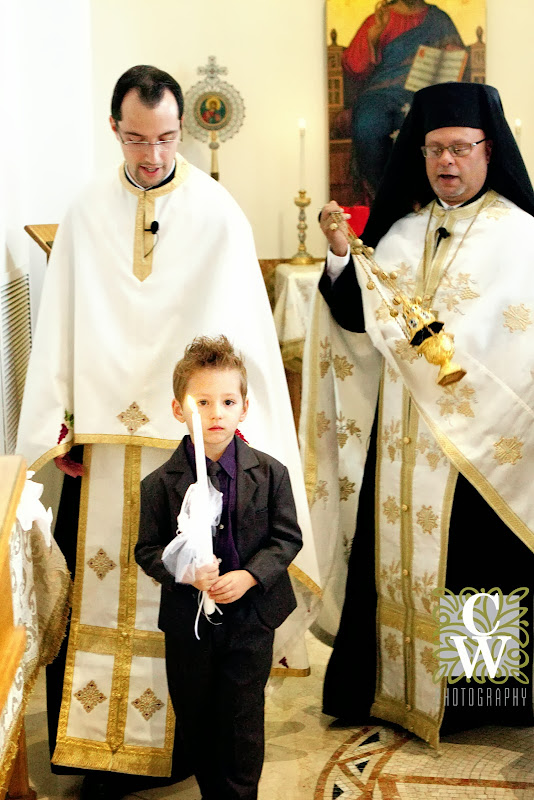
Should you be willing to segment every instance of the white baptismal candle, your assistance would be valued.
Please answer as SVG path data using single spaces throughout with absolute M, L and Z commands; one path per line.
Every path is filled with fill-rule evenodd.
M 193 432 L 193 440 L 195 452 L 195 458 L 197 478 L 197 483 L 207 488 L 207 472 L 201 420 L 197 405 L 193 397 L 188 394 L 187 401 L 192 412 Z

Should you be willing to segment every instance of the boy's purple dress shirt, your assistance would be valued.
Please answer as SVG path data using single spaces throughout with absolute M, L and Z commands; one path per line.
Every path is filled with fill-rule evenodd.
M 218 474 L 219 488 L 223 496 L 223 506 L 221 518 L 214 541 L 214 554 L 221 559 L 220 575 L 240 568 L 240 561 L 235 545 L 233 534 L 236 521 L 237 495 L 237 485 L 236 477 L 237 471 L 235 437 L 230 443 L 218 461 L 221 468 Z M 188 434 L 184 438 L 186 452 L 190 466 L 196 479 L 195 451 L 193 442 Z M 214 462 L 206 457 L 207 467 Z

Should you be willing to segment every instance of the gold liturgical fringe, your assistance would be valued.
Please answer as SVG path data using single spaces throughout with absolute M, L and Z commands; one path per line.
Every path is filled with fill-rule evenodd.
M 75 589 L 57 744 L 52 762 L 67 766 L 161 776 L 170 775 L 174 729 L 174 718 L 166 684 L 163 634 L 157 630 L 157 610 L 159 606 L 159 587 L 139 569 L 133 557 L 138 533 L 139 509 L 139 483 L 142 476 L 143 449 L 136 446 L 86 445 L 84 449 L 85 474 L 82 480 Z M 113 475 L 122 476 L 117 485 L 113 484 Z M 159 450 L 160 464 L 168 455 Z M 147 465 L 145 472 L 155 468 L 155 463 Z

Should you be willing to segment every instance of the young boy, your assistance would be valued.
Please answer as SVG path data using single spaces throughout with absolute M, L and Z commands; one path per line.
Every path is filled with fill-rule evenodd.
M 223 512 L 214 543 L 215 562 L 202 570 L 194 585 L 178 584 L 160 561 L 163 550 L 176 534 L 178 513 L 189 485 L 196 481 L 194 447 L 187 435 L 169 460 L 142 481 L 139 538 L 134 555 L 144 571 L 162 584 L 159 626 L 165 633 L 166 663 L 169 691 L 187 751 L 204 800 L 256 800 L 264 753 L 264 688 L 270 672 L 274 631 L 297 605 L 286 568 L 303 546 L 287 469 L 272 457 L 249 446 L 234 434 L 239 423 L 244 420 L 248 410 L 247 379 L 244 363 L 226 337 L 196 337 L 174 369 L 172 407 L 174 416 L 192 431 L 192 413 L 185 400 L 188 394 L 194 398 L 200 413 L 209 475 L 217 471 L 218 489 L 223 493 Z M 199 618 L 199 641 L 194 632 L 199 590 L 206 590 L 224 614 Z

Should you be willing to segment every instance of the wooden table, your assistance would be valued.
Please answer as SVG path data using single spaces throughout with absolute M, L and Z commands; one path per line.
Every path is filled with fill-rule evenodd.
M 51 253 L 52 245 L 56 235 L 58 227 L 58 224 L 37 224 L 35 225 L 26 225 L 24 229 L 37 243 L 46 254 L 48 259 Z

